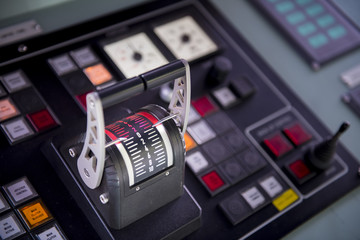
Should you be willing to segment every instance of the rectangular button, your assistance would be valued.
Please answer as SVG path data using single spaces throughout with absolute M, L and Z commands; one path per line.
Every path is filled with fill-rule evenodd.
M 32 229 L 51 220 L 52 218 L 51 214 L 50 213 L 47 209 L 43 202 L 39 199 L 37 200 L 32 202 L 24 206 L 19 209 L 18 210 L 21 215 L 23 219 L 26 223 L 28 228 Z
M 13 212 L 8 214 L 0 217 L 0 238 L 3 240 L 8 240 L 13 239 L 24 234 L 25 232 L 19 221 Z
M 272 175 L 260 180 L 259 185 L 260 183 L 260 185 L 271 198 L 272 198 L 278 195 L 283 191 L 283 187 L 276 178 L 276 177 Z
M 73 71 L 77 70 L 77 68 L 75 64 L 70 58 L 67 54 L 65 54 L 48 60 L 49 63 L 57 74 L 59 76 L 61 76 Z
M 30 83 L 25 74 L 20 70 L 17 71 L 13 72 L 2 76 L 1 78 L 2 82 L 8 91 L 9 92 L 11 93 L 22 89 L 28 87 L 32 85 Z
M 289 152 L 289 151 L 293 149 L 292 145 L 285 139 L 281 133 L 278 133 L 264 140 L 263 142 L 270 152 L 277 158 L 278 158 Z
M 249 175 L 246 169 L 242 166 L 238 160 L 234 158 L 231 158 L 226 160 L 219 165 L 219 167 L 224 175 L 225 175 L 232 184 L 234 184 L 240 181 Z
M 224 133 L 229 130 L 236 128 L 236 127 L 232 121 L 223 111 L 220 111 L 215 113 L 210 116 L 206 117 L 206 120 L 214 131 L 218 134 L 220 134 Z
M 195 107 L 190 106 L 189 116 L 188 123 L 189 124 L 191 124 L 195 122 L 200 119 L 201 119 L 200 115 L 198 113 L 194 108 Z
M 211 158 L 214 163 L 218 163 L 228 158 L 234 153 L 230 147 L 225 143 L 219 139 L 214 139 L 202 145 L 202 147 L 201 147 L 207 155 Z
M 253 209 L 255 209 L 259 207 L 264 204 L 266 199 L 265 198 L 258 189 L 258 188 L 254 186 L 243 192 L 241 194 L 247 202 L 251 207 Z
M 206 96 L 204 96 L 202 97 L 192 101 L 192 105 L 202 117 L 206 116 L 218 110 L 218 107 Z
M 57 224 L 53 224 L 48 227 L 44 228 L 39 231 L 36 232 L 35 236 L 37 240 L 64 240 L 68 239 L 65 236 L 65 235 Z
M 18 141 L 22 140 L 34 134 L 34 132 L 22 117 L 9 121 L 6 122 L 2 124 L 1 123 L 1 127 L 6 134 L 10 142 L 10 143 L 14 143 Z
M 237 97 L 227 86 L 220 88 L 213 91 L 212 90 L 212 94 L 217 102 L 218 102 L 223 109 L 227 109 L 232 107 L 237 104 L 239 99 Z
M 84 72 L 88 78 L 92 83 L 95 86 L 97 86 L 104 83 L 109 81 L 112 79 L 112 75 L 110 73 L 105 67 L 102 63 L 95 65 L 84 69 Z
M 32 124 L 36 131 L 40 132 L 54 127 L 58 125 L 58 124 L 56 121 L 47 109 L 44 109 L 37 112 L 30 114 L 27 115 L 27 116 L 29 120 Z
M 196 174 L 205 169 L 209 167 L 210 165 L 209 161 L 208 161 L 200 151 L 198 151 L 191 153 L 192 154 L 186 156 L 186 162 L 187 164 L 195 174 Z
M 9 209 L 10 207 L 9 205 L 1 193 L 0 191 L 0 213 L 1 213 Z
M 210 191 L 213 192 L 219 189 L 224 186 L 225 186 L 225 182 L 224 181 L 215 170 L 212 171 L 202 176 L 201 178 Z
M 236 157 L 239 161 L 247 170 L 251 174 L 261 169 L 266 166 L 266 162 L 261 155 L 256 152 L 249 149 L 245 149 L 247 150 L 243 151 L 236 155 Z
M 6 193 L 12 202 L 14 206 L 16 206 L 24 202 L 37 196 L 38 195 L 26 177 L 23 177 L 8 184 L 3 187 Z
M 39 94 L 34 88 L 30 87 L 13 94 L 12 93 L 12 98 L 16 105 L 20 110 L 23 113 L 28 113 L 36 111 L 38 111 L 41 109 L 45 108 L 45 104 L 43 100 L 41 98 Z
M 83 67 L 88 66 L 97 62 L 98 62 L 98 59 L 93 52 L 89 47 L 85 47 L 85 48 L 78 49 L 70 52 L 70 54 L 78 65 L 79 67 Z
M 299 146 L 305 143 L 311 139 L 313 137 L 298 123 L 295 124 L 288 127 L 284 128 L 283 132 L 290 140 L 295 146 Z
M 287 169 L 299 185 L 305 182 L 315 176 L 315 172 L 314 172 L 305 164 L 303 160 L 299 159 L 295 161 L 286 166 Z
M 196 147 L 197 145 L 194 139 L 186 132 L 184 135 L 184 139 L 186 148 L 186 151 L 188 151 Z
M 193 138 L 194 138 L 197 143 L 198 144 L 202 144 L 214 138 L 215 138 L 216 134 L 204 120 L 201 120 L 193 124 L 188 127 L 188 131 Z
M 12 117 L 16 116 L 20 113 L 13 102 L 12 102 L 10 98 L 7 98 L 0 100 L 0 121 L 3 121 Z
M 281 211 L 283 210 L 293 203 L 299 199 L 299 196 L 296 194 L 294 190 L 290 188 L 278 197 L 277 198 L 273 200 L 273 205 L 279 210 L 277 211 Z
M 237 192 L 236 193 L 227 198 L 220 202 L 219 206 L 223 211 L 226 216 L 234 226 L 237 224 L 250 215 L 251 215 L 252 211 L 250 208 Z

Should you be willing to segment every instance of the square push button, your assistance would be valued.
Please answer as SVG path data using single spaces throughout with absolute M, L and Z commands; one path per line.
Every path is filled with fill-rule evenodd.
M 217 190 L 218 190 L 224 186 L 225 186 L 225 182 L 223 180 L 215 170 L 212 171 L 206 174 L 201 177 L 202 180 L 210 191 L 213 192 L 214 192 Z
M 22 117 L 21 118 L 17 118 L 13 120 L 5 122 L 6 123 L 1 124 L 1 127 L 6 134 L 11 144 L 21 140 L 25 139 L 25 138 L 34 134 L 34 132 Z
M 186 148 L 186 151 L 189 151 L 197 146 L 197 145 L 194 139 L 186 132 L 184 135 L 184 139 Z
M 84 71 L 85 74 L 95 87 L 96 86 L 97 86 L 104 83 L 109 81 L 112 79 L 112 75 L 110 73 L 105 67 L 103 64 L 99 63 L 99 64 L 93 66 L 87 67 Z
M 2 82 L 8 91 L 11 93 L 27 87 L 31 86 L 30 82 L 29 81 L 25 75 L 20 69 L 19 71 L 18 71 L 4 75 L 1 78 Z
M 244 137 L 240 131 L 230 131 L 221 137 L 221 141 L 222 141 L 228 146 L 235 152 L 237 152 L 241 151 L 247 147 L 248 146 L 246 142 Z
M 214 163 L 218 163 L 230 157 L 233 153 L 232 149 L 219 139 L 215 139 L 213 140 L 208 142 L 203 145 L 202 148 L 207 155 L 211 158 Z
M 54 118 L 52 116 L 47 109 L 43 109 L 43 110 L 30 114 L 27 115 L 27 116 L 29 120 L 32 124 L 36 131 L 40 132 L 54 127 L 58 125 Z
M 250 208 L 243 199 L 242 199 L 240 195 L 236 193 L 220 202 L 219 206 L 221 208 L 228 219 L 233 225 L 237 224 L 250 215 L 251 215 L 252 211 Z
M 51 220 L 52 218 L 51 214 L 50 213 L 47 209 L 43 202 L 39 199 L 37 200 L 32 202 L 24 206 L 19 209 L 18 210 L 21 215 L 27 226 L 30 230 L 34 228 Z
M 234 93 L 227 87 L 223 87 L 213 91 L 212 94 L 216 100 L 221 106 L 223 109 L 227 109 L 232 107 L 238 103 L 238 99 Z
M 38 240 L 66 240 L 65 234 L 61 231 L 60 227 L 56 224 L 52 224 L 49 228 L 47 225 L 47 227 L 40 230 L 36 232 L 35 237 Z
M 190 107 L 189 115 L 188 124 L 192 124 L 192 123 L 196 122 L 196 121 L 201 119 L 200 115 L 198 113 L 194 108 L 195 107 L 190 106 Z
M 214 138 L 215 138 L 216 134 L 204 120 L 201 120 L 193 124 L 188 127 L 188 131 L 193 138 L 194 138 L 197 143 L 198 144 L 202 144 Z
M 266 192 L 271 198 L 273 198 L 278 195 L 284 190 L 283 187 L 276 178 L 275 176 L 271 175 L 263 179 L 259 182 L 260 185 Z
M 216 113 L 211 115 L 211 116 L 206 117 L 206 120 L 212 128 L 217 134 L 221 134 L 236 127 L 229 117 L 224 113 L 224 112 L 220 111 Z
M 16 107 L 10 99 L 11 98 L 7 98 L 0 100 L 0 121 L 3 121 L 12 117 L 16 116 L 20 113 Z
M 209 165 L 210 165 L 208 161 L 203 155 L 200 151 L 197 151 L 193 153 L 187 156 L 186 155 L 186 160 L 187 164 L 192 170 L 195 174 L 196 174 L 205 169 L 209 167 Z
M 219 166 L 225 176 L 229 179 L 232 184 L 234 184 L 240 181 L 246 177 L 248 176 L 248 172 L 245 169 L 240 163 L 240 162 L 233 158 L 229 159 L 220 164 Z
M 37 196 L 38 195 L 26 177 L 23 177 L 6 185 L 3 187 L 6 193 L 12 202 L 14 206 L 16 206 L 24 202 Z
M 14 213 L 10 213 L 10 214 L 3 216 L 0 217 L 0 239 L 5 240 L 10 240 L 22 235 L 26 232 L 25 231 L 21 225 L 19 221 L 16 217 Z
M 204 96 L 202 97 L 192 101 L 192 105 L 202 117 L 206 116 L 218 110 L 218 107 L 206 96 Z
M 49 63 L 57 74 L 59 76 L 65 75 L 67 73 L 77 70 L 77 68 L 75 64 L 70 58 L 69 56 L 65 54 L 48 60 Z
M 277 158 L 278 158 L 289 152 L 289 151 L 293 149 L 292 145 L 285 139 L 281 133 L 278 133 L 268 138 L 263 141 L 264 144 L 270 152 L 271 153 Z
M 0 191 L 0 213 L 1 213 L 9 209 L 10 207 L 9 205 L 1 193 Z
M 89 47 L 85 47 L 77 50 L 71 51 L 70 54 L 78 65 L 80 67 L 84 67 L 95 63 L 98 62 L 98 59 Z
M 289 171 L 298 183 L 301 184 L 308 180 L 314 176 L 315 176 L 315 172 L 311 171 L 309 167 L 305 164 L 303 160 L 300 159 L 293 162 L 287 166 L 288 171 Z
M 243 197 L 251 207 L 253 209 L 255 209 L 259 207 L 265 203 L 266 199 L 258 189 L 257 187 L 253 186 L 247 190 L 241 193 L 241 194 Z
M 304 143 L 310 140 L 313 137 L 298 123 L 294 124 L 294 125 L 284 128 L 283 133 L 289 138 L 292 143 L 296 146 L 302 145 Z
M 263 158 L 262 156 L 255 152 L 249 149 L 246 150 L 238 154 L 236 157 L 242 165 L 246 168 L 249 173 L 253 173 L 261 169 L 265 166 L 266 166 L 266 162 Z

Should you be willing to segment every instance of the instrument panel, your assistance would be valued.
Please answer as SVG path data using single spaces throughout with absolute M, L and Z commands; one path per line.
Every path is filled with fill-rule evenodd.
M 179 1 L 169 4 L 159 0 L 156 11 L 149 10 L 146 4 L 135 10 L 142 10 L 133 16 L 130 8 L 127 21 L 114 23 L 104 17 L 95 33 L 76 38 L 52 49 L 28 55 L 4 65 L 0 73 L 0 121 L 1 125 L 0 198 L 0 236 L 4 239 L 47 239 L 52 236 L 57 239 L 125 239 L 144 238 L 153 239 L 168 238 L 185 239 L 280 238 L 358 185 L 357 160 L 339 143 L 330 159 L 331 163 L 322 169 L 316 166 L 308 155 L 319 145 L 335 135 L 336 129 L 330 132 L 320 121 L 264 62 L 241 36 L 208 1 Z M 183 138 L 186 149 L 184 181 L 184 192 L 181 196 L 124 227 L 119 227 L 108 222 L 107 203 L 103 190 L 92 190 L 83 185 L 76 171 L 76 165 L 68 151 L 68 145 L 78 146 L 86 130 L 87 94 L 94 92 L 106 91 L 119 84 L 128 85 L 127 92 L 131 91 L 133 77 L 180 58 L 187 60 L 190 64 L 192 97 L 187 130 Z M 169 140 L 165 130 L 149 128 L 158 121 L 148 111 L 133 113 L 145 105 L 154 103 L 164 108 L 169 104 L 161 97 L 164 87 L 149 88 L 143 93 L 104 109 L 105 132 L 112 141 L 122 137 L 127 137 L 123 145 L 114 144 L 114 151 L 127 152 L 128 160 L 124 160 L 127 176 L 126 194 L 136 199 L 133 209 L 149 199 L 138 197 L 142 191 L 157 185 L 156 194 L 163 197 L 170 193 L 170 186 L 155 184 L 166 171 L 177 164 L 170 151 L 171 147 L 182 148 Z M 148 156 L 142 155 L 150 145 L 144 144 L 138 153 L 141 141 L 150 142 L 157 155 L 155 163 L 139 160 Z M 121 131 L 128 127 L 133 131 Z M 72 36 L 74 29 L 68 29 Z

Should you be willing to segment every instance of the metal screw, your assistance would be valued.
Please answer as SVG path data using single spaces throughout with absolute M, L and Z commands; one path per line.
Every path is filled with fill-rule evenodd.
M 26 45 L 22 44 L 18 46 L 18 52 L 22 52 L 22 53 L 27 51 L 28 49 L 28 47 Z
M 170 174 L 168 171 L 164 174 L 167 176 Z
M 106 204 L 109 200 L 108 193 L 104 193 L 100 195 L 99 198 L 102 204 Z
M 139 191 L 140 189 L 140 187 L 138 185 L 136 188 L 136 191 Z
M 74 158 L 76 157 L 76 152 L 75 148 L 70 148 L 69 151 L 70 156 Z
M 88 177 L 89 179 L 90 175 L 87 169 L 85 168 L 84 167 L 84 172 L 87 178 Z

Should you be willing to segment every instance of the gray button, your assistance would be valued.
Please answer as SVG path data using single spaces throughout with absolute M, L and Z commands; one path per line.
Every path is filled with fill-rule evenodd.
M 19 70 L 2 76 L 1 79 L 2 82 L 8 91 L 11 93 L 27 87 L 31 86 L 31 84 L 25 75 L 21 70 Z

